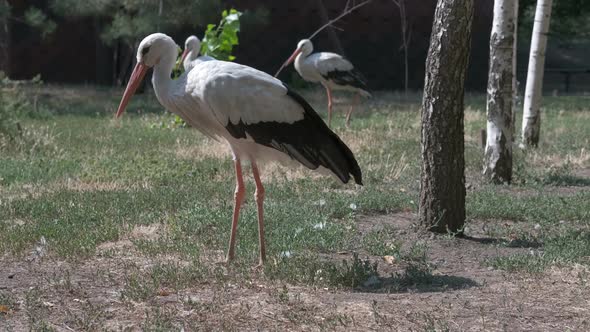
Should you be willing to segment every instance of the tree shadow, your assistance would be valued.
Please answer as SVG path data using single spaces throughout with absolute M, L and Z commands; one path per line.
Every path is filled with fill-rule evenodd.
M 582 177 L 577 176 L 569 174 L 551 174 L 542 182 L 547 185 L 560 186 L 564 186 L 583 187 L 590 186 L 590 178 Z
M 464 289 L 481 286 L 475 280 L 464 277 L 448 275 L 433 275 L 428 271 L 416 270 L 410 269 L 401 274 L 383 278 L 375 277 L 380 280 L 373 285 L 365 285 L 357 287 L 355 291 L 370 293 L 395 293 L 416 292 L 420 293 L 431 292 L 441 292 Z
M 406 266 L 405 270 L 392 274 L 388 277 L 379 277 L 377 273 L 373 275 L 362 284 L 355 289 L 356 291 L 372 293 L 381 293 L 428 292 L 441 292 L 478 287 L 479 285 L 476 281 L 467 277 L 448 275 L 433 275 L 432 265 L 426 262 L 412 261 Z
M 543 244 L 540 241 L 533 239 L 518 238 L 510 240 L 496 238 L 486 237 L 476 237 L 465 235 L 463 235 L 460 239 L 486 245 L 492 244 L 495 245 L 501 245 L 510 248 L 537 248 L 542 247 Z

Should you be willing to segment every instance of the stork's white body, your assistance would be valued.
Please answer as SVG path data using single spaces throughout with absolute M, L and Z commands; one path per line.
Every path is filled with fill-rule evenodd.
M 304 109 L 287 95 L 287 89 L 280 80 L 256 69 L 231 62 L 213 60 L 215 61 L 204 61 L 196 64 L 192 71 L 186 72 L 177 79 L 167 81 L 165 71 L 160 75 L 155 73 L 152 80 L 157 99 L 168 110 L 178 115 L 189 124 L 211 138 L 225 140 L 229 145 L 235 158 L 248 160 L 265 161 L 276 161 L 293 166 L 293 161 L 289 156 L 274 149 L 258 144 L 250 137 L 236 139 L 226 128 L 229 123 L 236 125 L 241 122 L 247 125 L 262 122 L 276 122 L 282 124 L 291 124 L 304 118 Z M 155 66 L 155 72 L 160 69 Z
M 157 32 L 145 38 L 140 44 L 137 55 L 137 63 L 117 111 L 117 116 L 121 115 L 149 67 L 154 67 L 152 81 L 157 98 L 166 109 L 178 115 L 191 125 L 210 137 L 226 140 L 233 152 L 236 176 L 235 202 L 227 260 L 233 259 L 239 214 L 245 195 L 245 189 L 242 173 L 241 160 L 251 161 L 256 188 L 255 196 L 258 212 L 260 251 L 260 264 L 265 258 L 263 211 L 264 191 L 257 164 L 269 160 L 301 165 L 314 170 L 325 169 L 331 172 L 345 184 L 353 177 L 356 183 L 362 184 L 361 170 L 351 151 L 324 123 L 307 102 L 277 79 L 256 69 L 234 63 L 214 60 L 200 62 L 173 81 L 170 76 L 176 60 L 177 46 L 171 38 Z
M 307 81 L 320 83 L 325 87 L 334 90 L 342 90 L 356 92 L 365 97 L 371 97 L 370 93 L 367 91 L 354 85 L 339 83 L 334 80 L 329 78 L 329 73 L 337 71 L 340 72 L 350 72 L 354 70 L 352 63 L 345 58 L 335 53 L 325 52 L 318 52 L 305 57 L 304 54 L 299 54 L 295 60 L 294 65 L 296 70 L 303 79 Z
M 303 79 L 310 82 L 320 82 L 325 88 L 327 93 L 328 103 L 328 126 L 331 122 L 332 106 L 332 90 L 343 90 L 355 92 L 358 96 L 370 97 L 371 95 L 367 90 L 367 86 L 366 81 L 359 71 L 355 69 L 351 62 L 336 53 L 322 52 L 312 54 L 313 50 L 313 45 L 309 39 L 304 39 L 299 42 L 297 48 L 293 54 L 286 62 L 284 66 L 293 61 L 296 70 Z M 353 109 L 352 104 L 346 116 L 346 124 L 348 127 Z

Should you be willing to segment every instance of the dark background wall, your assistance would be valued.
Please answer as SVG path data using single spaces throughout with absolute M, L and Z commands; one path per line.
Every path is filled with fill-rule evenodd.
M 67 19 L 52 17 L 58 23 L 56 32 L 42 39 L 38 31 L 22 22 L 22 15 L 29 6 L 47 9 L 47 0 L 10 0 L 13 10 L 9 28 L 9 59 L 1 59 L 5 70 L 12 79 L 28 79 L 40 73 L 44 81 L 57 83 L 120 84 L 125 82 L 117 82 L 117 72 L 124 72 L 118 77 L 127 77 L 131 68 L 127 60 L 135 52 L 122 44 L 106 45 L 100 39 L 101 28 L 106 22 L 99 19 Z M 331 51 L 343 54 L 353 62 L 368 78 L 372 89 L 402 90 L 404 77 L 403 53 L 401 48 L 400 18 L 399 10 L 391 0 L 375 0 L 336 23 L 338 29 L 328 28 L 314 38 L 315 51 Z M 341 13 L 346 0 L 223 0 L 225 7 L 244 11 L 264 7 L 269 11 L 268 21 L 262 26 L 244 26 L 240 35 L 240 44 L 235 51 L 236 61 L 273 74 L 294 49 L 300 39 L 307 37 L 327 20 Z M 407 14 L 412 31 L 409 52 L 409 82 L 411 90 L 422 90 L 424 70 L 436 0 L 407 0 Z M 466 87 L 471 91 L 485 91 L 487 76 L 489 40 L 493 11 L 493 0 L 476 0 L 470 65 Z M 563 90 L 565 77 L 557 68 L 588 68 L 587 49 L 573 49 L 571 45 L 559 46 L 559 41 L 550 39 L 547 60 L 546 90 Z M 528 58 L 528 43 L 521 37 L 518 49 L 518 79 L 524 83 Z M 192 33 L 202 37 L 205 26 L 195 29 L 182 28 L 175 31 L 163 31 L 173 37 L 182 46 L 185 38 Z M 572 87 L 574 91 L 580 80 L 587 81 L 590 74 L 577 74 L 571 77 Z M 295 77 L 293 67 L 283 70 L 280 78 L 289 82 Z
M 59 22 L 57 32 L 43 39 L 37 31 L 20 22 L 12 22 L 11 27 L 10 66 L 8 73 L 13 79 L 26 79 L 39 73 L 46 82 L 114 84 L 114 67 L 120 59 L 114 56 L 113 46 L 104 45 L 99 37 L 101 21 L 89 19 L 68 20 L 53 18 Z M 315 51 L 336 51 L 349 58 L 368 78 L 372 89 L 401 89 L 403 85 L 403 53 L 401 49 L 400 19 L 398 9 L 391 0 L 376 0 L 350 15 L 336 25 L 342 30 L 328 28 L 314 39 Z M 291 53 L 299 40 L 308 36 L 326 21 L 326 17 L 335 17 L 341 12 L 346 0 L 225 0 L 225 5 L 242 11 L 263 6 L 270 12 L 269 19 L 266 25 L 242 29 L 240 43 L 236 50 L 237 61 L 273 74 Z M 432 20 L 437 0 L 408 1 L 407 13 L 412 29 L 412 35 L 409 53 L 410 88 L 421 90 L 424 76 L 424 65 L 429 43 Z M 471 63 L 467 87 L 471 90 L 484 90 L 486 85 L 488 43 L 492 17 L 493 0 L 476 0 L 476 8 Z M 12 1 L 14 17 L 21 16 L 29 5 L 35 5 L 42 8 L 47 6 L 46 1 L 38 0 L 30 1 Z M 204 27 L 198 31 L 167 31 L 181 46 L 187 34 L 196 33 L 202 35 Z M 281 74 L 282 79 L 291 80 L 293 71 L 292 67 Z M 125 50 L 120 50 L 118 56 L 122 56 Z

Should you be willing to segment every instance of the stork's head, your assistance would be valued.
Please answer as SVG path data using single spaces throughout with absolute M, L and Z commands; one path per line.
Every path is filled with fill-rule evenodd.
M 148 67 L 152 67 L 159 63 L 163 57 L 173 57 L 175 60 L 177 55 L 176 51 L 178 47 L 172 38 L 162 33 L 154 33 L 144 38 L 139 45 L 137 53 L 137 62 L 142 64 Z
M 310 39 L 302 39 L 298 44 L 297 49 L 301 50 L 301 54 L 302 54 L 305 56 L 307 56 L 313 52 L 313 45 Z
M 298 44 L 296 49 L 290 57 L 285 62 L 281 68 L 288 66 L 291 63 L 296 59 L 299 54 L 306 56 L 310 55 L 313 51 L 313 46 L 312 42 L 308 39 L 302 39 Z
M 145 75 L 148 69 L 157 65 L 164 59 L 164 61 L 173 63 L 177 56 L 177 51 L 178 47 L 172 38 L 162 33 L 154 33 L 144 38 L 139 45 L 137 53 L 137 63 L 132 73 L 116 114 L 118 118 L 124 111 L 131 97 L 135 92 Z
M 185 49 L 195 50 L 194 51 L 200 50 L 201 43 L 198 37 L 192 35 L 188 37 L 185 42 Z
M 192 51 L 198 53 L 199 53 L 201 45 L 201 43 L 197 36 L 191 35 L 186 39 L 185 43 L 185 47 L 183 53 L 181 57 L 181 61 L 179 62 L 183 63 L 187 55 Z

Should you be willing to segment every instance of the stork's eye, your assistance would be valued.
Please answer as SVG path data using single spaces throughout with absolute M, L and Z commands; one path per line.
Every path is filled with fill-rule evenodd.
M 149 51 L 150 47 L 148 46 L 146 47 L 144 47 L 142 51 L 142 56 L 145 56 Z

